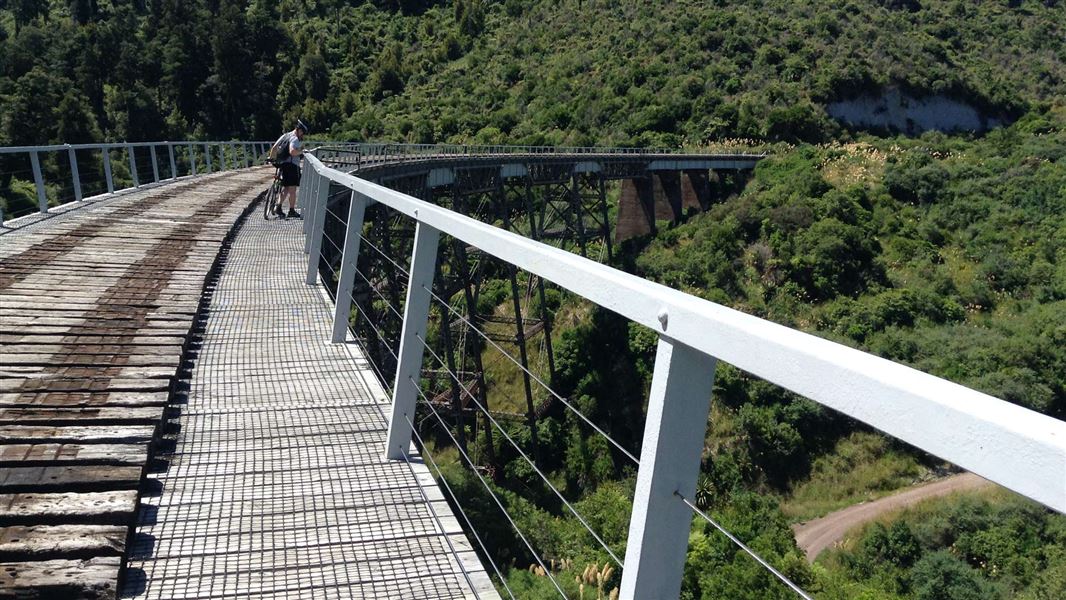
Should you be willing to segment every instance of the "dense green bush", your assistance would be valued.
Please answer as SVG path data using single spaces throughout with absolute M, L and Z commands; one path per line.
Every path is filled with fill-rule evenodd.
M 928 502 L 904 513 L 889 527 L 876 523 L 866 528 L 853 549 L 835 552 L 827 563 L 841 565 L 849 578 L 883 592 L 917 600 L 998 598 L 1007 597 L 1038 598 L 1066 590 L 1061 573 L 1061 558 L 1066 547 L 1066 518 L 1031 502 L 999 492 L 987 498 L 967 496 Z M 847 585 L 838 579 L 827 585 L 839 589 Z

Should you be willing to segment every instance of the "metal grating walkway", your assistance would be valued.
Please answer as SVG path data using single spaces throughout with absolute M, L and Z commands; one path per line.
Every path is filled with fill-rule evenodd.
M 202 338 L 192 344 L 193 365 L 187 404 L 181 406 L 176 445 L 165 472 L 149 475 L 159 492 L 144 496 L 121 596 L 129 598 L 499 598 L 425 466 L 383 459 L 387 398 L 354 344 L 330 344 L 332 307 L 321 288 L 304 285 L 305 261 L 301 223 L 294 220 L 264 222 L 256 211 L 245 221 L 225 259 L 203 322 Z M 443 527 L 457 553 L 453 553 L 442 532 Z

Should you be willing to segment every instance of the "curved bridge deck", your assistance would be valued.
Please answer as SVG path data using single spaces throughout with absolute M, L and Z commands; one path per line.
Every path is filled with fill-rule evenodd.
M 253 213 L 226 248 L 234 223 L 264 187 L 271 173 L 255 168 L 143 189 L 0 234 L 0 323 L 3 329 L 0 393 L 0 598 L 40 595 L 68 598 L 361 597 L 434 598 L 493 597 L 495 591 L 424 466 L 382 459 L 385 421 L 378 405 L 387 401 L 353 344 L 329 344 L 331 310 L 318 288 L 304 285 L 301 226 L 297 221 L 265 222 Z

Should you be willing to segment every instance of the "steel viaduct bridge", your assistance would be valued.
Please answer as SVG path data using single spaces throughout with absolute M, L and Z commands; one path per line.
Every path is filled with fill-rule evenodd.
M 0 248 L 0 598 L 515 598 L 500 569 L 528 567 L 565 597 L 577 597 L 577 583 L 560 576 L 560 562 L 544 555 L 494 492 L 493 448 L 506 448 L 558 497 L 557 509 L 581 522 L 604 561 L 586 585 L 623 598 L 677 598 L 692 519 L 706 519 L 801 598 L 810 596 L 697 507 L 694 499 L 716 365 L 720 360 L 825 405 L 1059 511 L 1066 511 L 1066 424 L 945 380 L 649 282 L 610 266 L 629 243 L 736 193 L 761 156 L 681 153 L 666 150 L 325 143 L 306 155 L 298 200 L 303 219 L 265 219 L 260 205 L 275 171 L 258 164 L 269 142 L 163 142 L 0 148 L 0 191 L 8 201 Z M 603 307 L 655 333 L 658 343 L 642 441 L 617 439 L 551 386 L 557 373 L 551 343 L 561 295 Z M 610 545 L 543 472 L 537 422 L 569 414 L 585 422 L 637 476 L 627 543 Z M 451 468 L 468 468 L 527 555 L 518 565 L 501 565 L 483 524 L 470 516 L 448 477 Z M 501 371 L 513 375 L 512 388 L 494 389 Z

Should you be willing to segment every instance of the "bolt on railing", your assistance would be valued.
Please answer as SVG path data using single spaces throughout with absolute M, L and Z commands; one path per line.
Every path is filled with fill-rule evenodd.
M 104 194 L 111 194 L 185 176 L 193 176 L 254 165 L 258 157 L 265 155 L 273 142 L 255 141 L 227 142 L 136 142 L 0 147 L 0 191 L 9 201 L 16 198 L 10 187 L 17 182 L 32 183 L 38 212 L 47 213 L 51 206 L 83 201 Z M 229 162 L 212 160 L 212 151 L 220 155 L 227 150 L 237 159 Z M 0 204 L 0 222 L 23 214 L 5 215 Z M 29 169 L 17 167 L 28 163 Z
M 691 522 L 695 514 L 710 519 L 693 505 L 716 363 L 727 363 L 847 415 L 1059 511 L 1066 511 L 1066 423 L 885 359 L 743 313 L 640 278 L 331 168 L 310 152 L 298 197 L 305 214 L 305 251 L 308 255 L 307 283 L 316 285 L 331 185 L 350 195 L 334 312 L 333 342 L 345 341 L 366 207 L 376 202 L 416 224 L 400 337 L 393 352 L 397 362 L 394 379 L 382 383 L 392 391 L 385 456 L 406 461 L 412 438 L 417 398 L 428 401 L 419 385 L 425 351 L 444 364 L 425 341 L 430 306 L 437 297 L 432 291 L 440 237 L 444 235 L 552 283 L 658 333 L 658 342 L 622 574 L 622 598 L 678 597 Z M 393 150 L 381 145 L 359 145 L 360 156 L 396 156 Z M 543 570 L 544 564 L 497 499 L 502 510 Z M 756 556 L 759 561 L 801 596 L 805 593 Z M 320 152 L 326 160 L 336 160 L 341 151 L 325 148 Z M 437 156 L 468 148 L 434 147 Z M 751 549 L 731 536 L 750 555 Z M 465 389 L 455 372 L 448 372 Z

